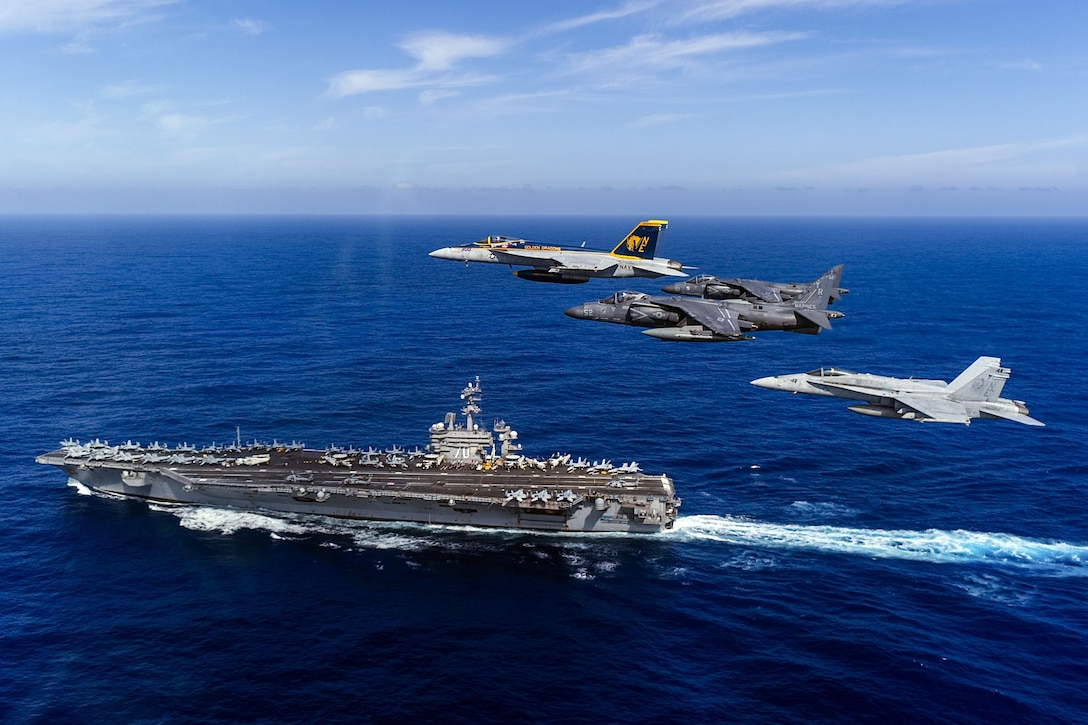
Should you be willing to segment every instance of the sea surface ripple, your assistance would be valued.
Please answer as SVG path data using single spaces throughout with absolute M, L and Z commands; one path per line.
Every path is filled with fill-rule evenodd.
M 656 292 L 652 279 L 549 286 L 513 279 L 506 268 L 435 261 L 426 251 L 492 234 L 609 248 L 638 220 L 625 218 L 405 217 L 7 217 L 0 219 L 0 593 L 0 723 L 453 722 L 837 722 L 1076 723 L 1088 721 L 1088 521 L 1086 517 L 1088 312 L 1075 301 L 1088 260 L 1088 223 L 1082 220 L 672 219 L 658 252 L 712 274 L 803 282 L 843 262 L 844 318 L 816 337 L 769 332 L 743 343 L 687 346 L 648 339 L 633 328 L 571 320 L 562 310 L 622 288 Z M 366 522 L 147 504 L 94 494 L 32 460 L 65 438 L 207 443 L 246 438 L 379 447 L 425 444 L 427 427 L 458 406 L 457 393 L 477 373 L 483 381 L 483 419 L 504 418 L 518 430 L 527 453 L 632 460 L 673 477 L 684 503 L 674 529 L 658 535 L 572 535 Z M 947 426 L 865 418 L 836 401 L 757 390 L 750 379 L 829 365 L 893 375 L 950 379 L 980 355 L 998 355 L 1013 372 L 1003 394 L 1026 401 L 1042 430 L 999 421 Z

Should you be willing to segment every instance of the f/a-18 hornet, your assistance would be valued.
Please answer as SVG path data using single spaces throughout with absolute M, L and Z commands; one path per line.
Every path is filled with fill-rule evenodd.
M 658 238 L 669 222 L 662 220 L 648 220 L 640 223 L 618 244 L 610 251 L 604 251 L 546 245 L 517 238 L 493 236 L 465 245 L 442 248 L 428 253 L 431 257 L 466 262 L 480 262 L 530 267 L 515 272 L 515 276 L 532 281 L 572 284 L 585 283 L 591 278 L 612 278 L 685 276 L 683 265 L 676 261 L 654 256 Z
M 746 332 L 765 330 L 781 330 L 815 335 L 822 329 L 832 329 L 828 319 L 842 318 L 842 313 L 827 311 L 830 294 L 839 285 L 843 267 L 839 264 L 809 285 L 791 300 L 777 303 L 755 302 L 740 299 L 714 300 L 678 296 L 664 297 L 623 290 L 596 302 L 589 302 L 567 309 L 564 314 L 579 319 L 594 320 L 649 328 L 643 334 L 667 341 L 718 342 L 752 339 Z
M 775 303 L 791 300 L 806 290 L 809 285 L 801 283 L 780 283 L 751 279 L 734 278 L 724 279 L 709 275 L 699 275 L 685 281 L 673 283 L 663 287 L 662 291 L 669 294 L 700 297 L 706 299 L 742 299 Z M 830 293 L 829 302 L 833 303 L 850 291 L 843 288 L 836 288 Z
M 850 411 L 871 416 L 931 422 L 970 424 L 973 418 L 1001 418 L 1032 426 L 1044 426 L 1041 422 L 1028 416 L 1028 410 L 1024 402 L 999 397 L 1011 370 L 1001 366 L 1000 358 L 983 356 L 978 359 L 950 383 L 940 380 L 906 379 L 862 373 L 854 373 L 835 368 L 822 368 L 808 372 L 761 378 L 751 381 L 752 385 L 770 389 L 857 400 L 859 404 L 848 406 Z

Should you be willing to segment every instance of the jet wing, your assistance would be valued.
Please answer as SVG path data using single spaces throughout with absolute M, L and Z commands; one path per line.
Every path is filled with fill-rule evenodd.
M 497 262 L 512 265 L 526 265 L 541 268 L 546 268 L 560 265 L 561 261 L 555 255 L 539 252 L 525 252 L 515 249 L 489 249 Z
M 759 298 L 766 302 L 774 303 L 778 303 L 782 302 L 782 298 L 775 288 L 759 280 L 743 279 L 734 279 L 727 282 L 740 287 L 750 294 Z
M 675 298 L 652 298 L 653 303 L 678 310 L 715 333 L 722 335 L 742 335 L 736 315 L 722 305 L 695 299 Z
M 902 393 L 891 395 L 897 401 L 917 411 L 933 422 L 942 422 L 968 424 L 971 417 L 965 407 L 960 403 L 941 397 Z
M 829 380 L 808 378 L 809 385 L 834 391 L 840 390 L 863 394 L 868 398 L 889 398 L 918 412 L 928 422 L 940 422 L 968 424 L 971 418 L 967 410 L 962 404 L 939 395 L 929 395 L 901 392 L 886 388 L 860 386 L 838 383 Z

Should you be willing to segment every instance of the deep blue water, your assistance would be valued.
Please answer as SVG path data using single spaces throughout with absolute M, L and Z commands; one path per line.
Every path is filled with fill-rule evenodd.
M 1088 220 L 672 219 L 658 252 L 713 274 L 810 281 L 835 263 L 845 263 L 843 319 L 817 337 L 762 332 L 754 342 L 694 346 L 651 340 L 632 328 L 572 320 L 562 310 L 624 287 L 654 292 L 651 280 L 563 286 L 518 281 L 503 267 L 434 261 L 426 251 L 495 233 L 608 248 L 638 220 L 631 218 L 0 218 L 0 720 L 13 723 L 458 722 L 856 722 L 1071 723 L 1088 721 L 1087 320 L 1082 290 L 1088 266 Z M 527 452 L 630 460 L 673 477 L 684 502 L 676 530 L 657 536 L 568 536 L 292 519 L 200 509 L 158 510 L 136 502 L 81 495 L 55 470 L 32 462 L 64 438 L 206 443 L 242 437 L 379 446 L 424 444 L 427 427 L 457 406 L 460 389 L 477 373 L 483 380 L 485 421 L 502 416 L 519 430 Z M 836 401 L 754 389 L 751 378 L 830 365 L 894 375 L 950 379 L 981 354 L 1000 356 L 1013 371 L 1004 395 L 1024 400 L 1046 429 L 985 420 L 964 428 L 865 418 Z

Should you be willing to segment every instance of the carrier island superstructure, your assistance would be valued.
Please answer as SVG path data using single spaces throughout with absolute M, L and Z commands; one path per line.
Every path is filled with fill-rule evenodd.
M 476 423 L 481 395 L 479 376 L 461 392 L 463 424 L 453 412 L 430 428 L 427 448 L 408 451 L 397 447 L 384 450 L 333 447 L 312 450 L 299 443 L 240 443 L 200 448 L 183 444 L 172 448 L 157 444 L 62 441 L 61 448 L 36 458 L 38 463 L 59 467 L 71 479 L 95 491 L 169 504 L 189 504 L 367 520 L 559 531 L 653 533 L 672 526 L 681 503 L 668 476 L 644 474 L 636 463 L 614 464 L 557 454 L 545 459 L 522 456 L 517 432 L 500 419 L 490 431 Z

